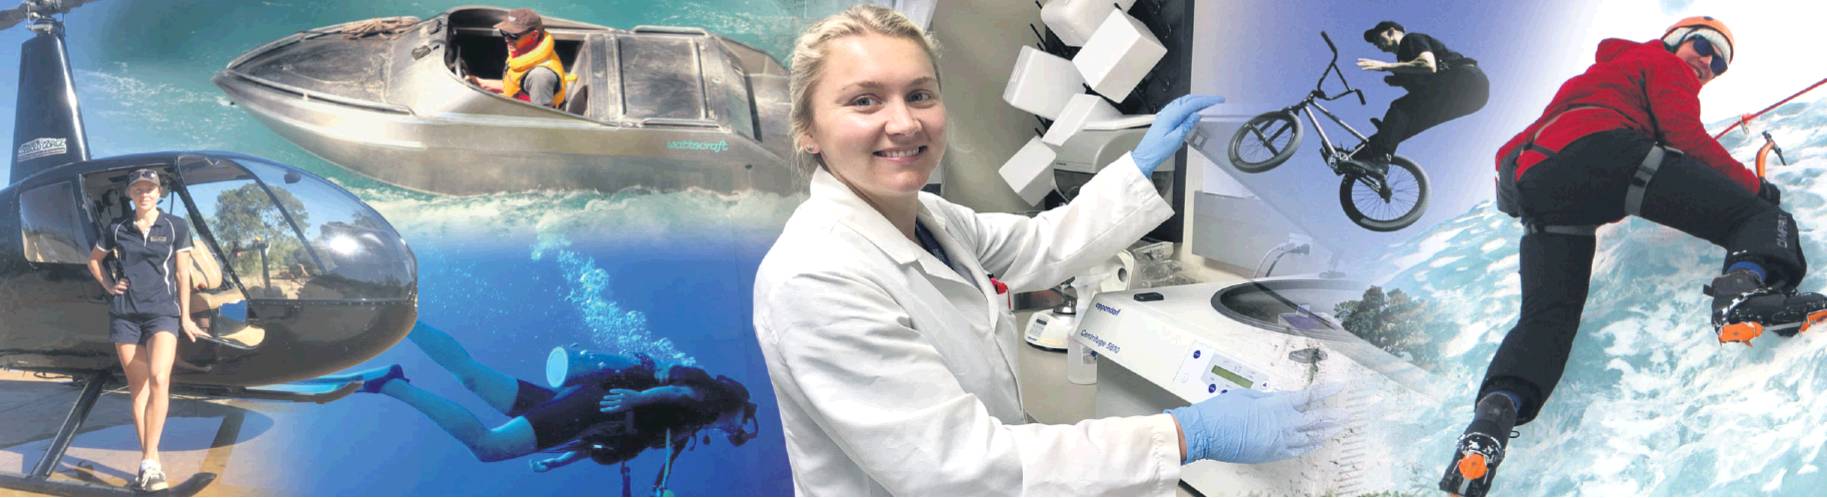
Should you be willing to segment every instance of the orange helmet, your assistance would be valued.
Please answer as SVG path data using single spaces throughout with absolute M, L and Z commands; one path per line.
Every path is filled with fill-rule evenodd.
M 1735 55 L 1735 40 L 1732 33 L 1724 23 L 1711 16 L 1695 16 L 1682 19 L 1670 26 L 1665 32 L 1661 40 L 1672 49 L 1679 45 L 1695 31 L 1701 29 L 1707 29 L 1719 33 L 1726 43 L 1725 57 L 1729 63 Z

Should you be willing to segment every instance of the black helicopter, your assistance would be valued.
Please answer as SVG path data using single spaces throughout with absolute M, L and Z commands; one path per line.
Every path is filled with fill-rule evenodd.
M 27 0 L 17 8 L 0 11 L 0 30 L 23 22 L 34 34 L 22 46 L 9 185 L 0 189 L 0 368 L 71 377 L 81 390 L 45 454 L 27 475 L 0 471 L 0 488 L 50 494 L 123 495 L 126 489 L 49 479 L 105 388 L 121 386 L 118 362 L 108 337 L 107 294 L 87 273 L 88 256 L 105 224 L 131 214 L 125 175 L 138 168 L 157 168 L 168 179 L 162 211 L 186 219 L 194 228 L 193 257 L 202 288 L 193 293 L 193 310 L 210 333 L 206 341 L 181 341 L 172 379 L 173 393 L 212 397 L 324 402 L 350 393 L 355 385 L 322 390 L 292 389 L 277 384 L 310 379 L 370 360 L 405 337 L 418 315 L 416 258 L 396 230 L 379 214 L 348 191 L 305 170 L 255 157 L 227 152 L 160 152 L 91 159 L 58 16 L 90 0 Z M 216 477 L 200 473 L 172 487 L 171 494 L 195 494 Z

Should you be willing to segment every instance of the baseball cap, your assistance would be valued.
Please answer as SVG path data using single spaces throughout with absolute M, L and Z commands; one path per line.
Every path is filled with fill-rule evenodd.
M 543 20 L 534 10 L 526 8 L 518 8 L 510 11 L 504 20 L 496 24 L 494 28 L 510 33 L 519 34 L 528 32 L 534 29 L 543 27 Z
M 145 182 L 151 182 L 156 186 L 162 186 L 160 175 L 155 169 L 147 168 L 143 168 L 135 170 L 129 174 L 129 186 L 136 183 Z

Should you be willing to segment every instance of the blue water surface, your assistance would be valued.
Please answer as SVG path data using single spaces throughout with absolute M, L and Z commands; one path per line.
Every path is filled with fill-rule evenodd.
M 449 332 L 477 358 L 511 375 L 542 384 L 545 355 L 554 346 L 577 344 L 597 350 L 646 353 L 732 377 L 746 386 L 759 406 L 760 438 L 732 448 L 719 433 L 679 457 L 670 485 L 679 495 L 784 495 L 792 491 L 776 405 L 749 320 L 753 272 L 798 197 L 700 192 L 522 192 L 466 197 L 437 196 L 399 189 L 325 162 L 286 141 L 234 106 L 208 80 L 245 50 L 300 30 L 373 17 L 408 15 L 428 17 L 467 1 L 449 0 L 378 2 L 363 0 L 194 0 L 149 2 L 120 0 L 87 4 L 65 18 L 69 53 L 94 157 L 163 150 L 216 149 L 250 154 L 293 165 L 332 179 L 371 203 L 399 229 L 418 257 L 421 320 Z M 620 495 L 622 470 L 585 461 L 544 474 L 532 473 L 526 462 L 550 453 L 485 464 L 414 409 L 385 395 L 357 394 L 329 404 L 240 403 L 263 414 L 261 430 L 243 435 L 218 485 L 255 494 L 298 495 Z M 697 26 L 781 56 L 811 14 L 806 6 L 766 0 L 590 1 L 526 0 L 512 6 L 530 6 L 549 16 L 624 28 L 643 24 Z M 491 427 L 506 421 L 464 389 L 408 341 L 359 367 L 401 363 L 413 384 L 457 401 Z M 664 457 L 654 450 L 630 461 L 634 494 L 648 494 Z M 0 30 L 0 65 L 15 65 L 26 29 Z M 120 447 L 118 429 L 79 436 L 77 446 Z M 0 77 L 0 114 L 11 114 L 18 81 Z M 3 120 L 0 135 L 11 136 L 11 120 Z

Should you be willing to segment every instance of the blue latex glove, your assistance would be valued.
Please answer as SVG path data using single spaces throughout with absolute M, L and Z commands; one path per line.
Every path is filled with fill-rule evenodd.
M 1184 146 L 1184 142 L 1199 120 L 1199 111 L 1225 101 L 1223 97 L 1215 96 L 1185 95 L 1164 106 L 1156 115 L 1155 120 L 1131 154 L 1144 176 L 1150 176 L 1163 163 Z
M 1340 390 L 1335 387 L 1296 391 L 1268 393 L 1246 389 L 1233 389 L 1196 404 L 1167 410 L 1179 424 L 1186 443 L 1185 463 L 1207 459 L 1233 463 L 1252 464 L 1282 460 L 1299 456 L 1321 445 L 1340 429 L 1338 417 L 1322 406 L 1322 401 Z

